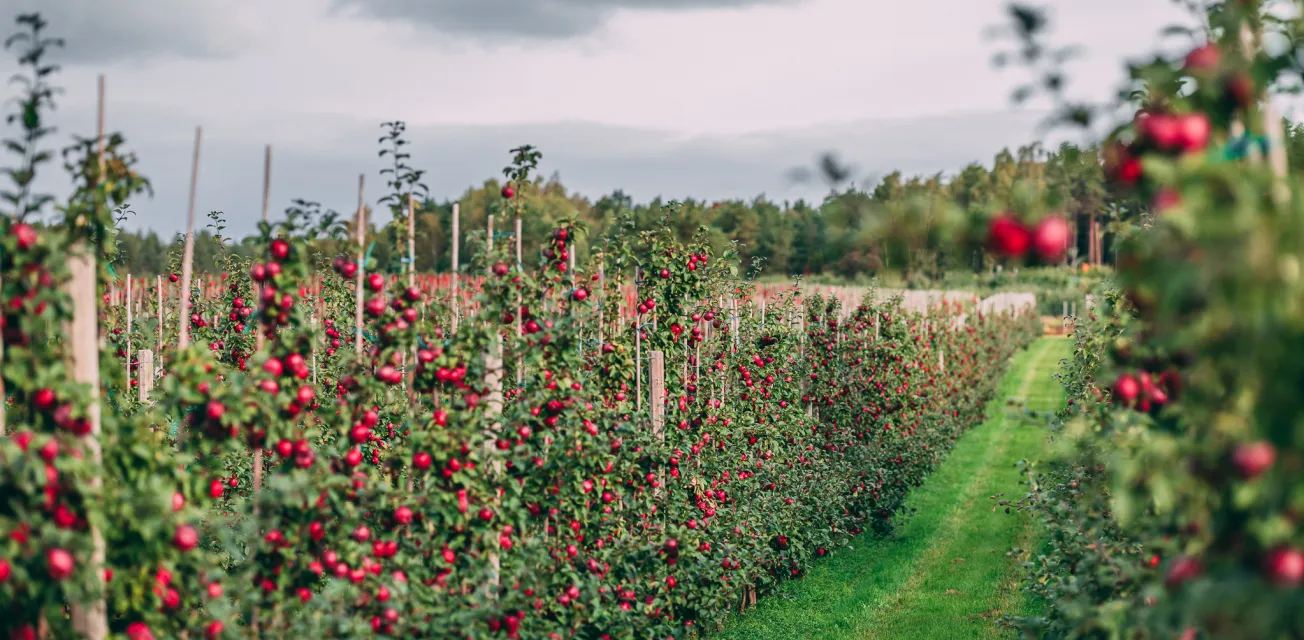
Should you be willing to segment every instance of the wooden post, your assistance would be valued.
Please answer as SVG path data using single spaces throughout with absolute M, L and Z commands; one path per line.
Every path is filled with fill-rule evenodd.
M 597 345 L 598 354 L 601 354 L 604 337 L 605 279 L 605 251 L 600 255 L 598 267 L 598 282 L 597 293 L 595 297 L 598 306 Z
M 517 269 L 523 272 L 522 253 L 522 219 L 519 214 L 519 208 L 515 220 L 515 253 Z M 522 330 L 522 324 L 523 320 L 519 311 L 523 304 L 522 294 L 518 293 L 517 300 L 516 326 L 518 340 Z M 524 382 L 523 355 L 518 354 L 516 361 L 516 376 L 518 385 Z
M 100 442 L 100 405 L 99 346 L 95 259 L 83 246 L 69 258 L 71 279 L 67 287 L 73 301 L 73 319 L 65 331 L 69 338 L 74 379 L 88 386 L 85 393 L 89 401 L 87 418 L 90 422 L 90 432 L 83 438 L 95 470 L 88 484 L 91 500 L 97 498 L 102 486 L 101 472 L 102 454 Z M 98 580 L 94 587 L 97 595 L 86 604 L 72 604 L 71 611 L 73 628 L 89 640 L 101 640 L 108 635 L 107 606 L 102 591 L 103 585 Z M 88 568 L 91 576 L 102 576 L 106 550 L 102 534 L 93 523 L 91 527 L 92 553 Z
M 452 331 L 456 332 L 460 319 L 460 293 L 459 274 L 460 252 L 460 208 L 459 203 L 453 203 L 452 208 L 451 271 L 452 275 L 452 305 L 453 309 L 452 322 Z
M 272 150 L 271 145 L 265 145 L 264 176 L 262 198 L 262 222 L 268 222 Z M 260 475 L 261 449 L 256 449 L 255 454 L 255 467 L 254 490 L 257 491 L 259 487 Z M 256 350 L 260 351 L 263 349 L 265 337 L 264 332 L 260 327 L 255 327 L 256 341 Z M 259 282 L 256 286 L 258 299 L 262 301 L 263 285 Z
M 188 220 L 184 246 L 178 323 L 179 328 L 178 349 L 184 349 L 189 346 L 190 293 L 194 247 L 194 222 L 196 193 L 202 131 L 202 127 L 196 127 L 189 196 Z
M 665 398 L 664 375 L 664 352 L 658 350 L 650 351 L 649 375 L 649 382 L 650 394 L 649 399 L 653 433 L 659 439 L 664 439 L 663 429 L 664 425 Z
M 409 287 L 415 286 L 415 202 L 414 195 L 410 192 L 408 195 L 408 218 L 407 223 L 408 245 L 408 263 L 407 267 Z
M 730 325 L 732 349 L 736 352 L 738 345 L 738 332 L 740 324 L 740 319 L 738 316 L 738 303 L 736 299 L 732 298 L 730 300 L 731 311 L 730 316 Z
M 130 392 L 131 372 L 132 344 L 131 337 L 133 326 L 132 283 L 132 277 L 129 272 L 127 275 L 126 288 L 127 323 L 126 330 L 126 351 L 127 391 Z
M 359 179 L 359 185 L 358 206 L 355 218 L 358 252 L 355 299 L 355 353 L 362 354 L 362 341 L 363 309 L 365 260 L 365 209 L 364 190 L 365 174 L 360 174 Z
M 637 311 L 639 284 L 641 269 L 636 266 L 635 273 L 635 300 L 634 319 L 636 350 L 636 408 L 641 411 L 642 399 L 642 371 L 641 348 L 641 314 Z
M 311 350 L 311 368 L 312 380 L 314 385 L 318 384 L 317 363 L 316 352 L 315 348 Z M 310 324 L 315 327 L 317 322 L 315 313 L 310 316 Z
M 156 352 L 159 356 L 161 364 L 163 341 L 163 326 L 164 322 L 163 303 L 163 292 L 162 275 L 156 276 L 156 291 L 157 301 L 156 305 L 157 319 L 157 347 Z
M 147 349 L 139 351 L 139 359 L 138 376 L 139 380 L 138 391 L 138 399 L 141 403 L 148 401 L 154 385 L 154 352 Z
M 7 401 L 7 397 L 2 373 L 0 373 L 0 437 L 6 436 L 5 417 L 5 408 Z M 4 341 L 2 336 L 0 336 L 0 372 L 3 372 L 4 356 Z M 3 291 L 3 278 L 0 276 L 0 291 Z
M 489 352 L 485 354 L 485 375 L 487 412 L 493 421 L 489 427 L 490 433 L 484 445 L 487 451 L 493 450 L 497 436 L 501 431 L 501 424 L 495 420 L 503 411 L 503 379 L 504 373 L 502 355 L 503 344 L 499 337 Z M 488 553 L 489 569 L 485 587 L 486 597 L 496 599 L 499 586 L 500 559 L 496 547 Z M 495 468 L 502 463 L 495 462 Z

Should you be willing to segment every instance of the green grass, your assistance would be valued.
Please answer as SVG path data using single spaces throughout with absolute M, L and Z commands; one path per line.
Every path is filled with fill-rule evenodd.
M 1012 632 L 998 628 L 993 621 L 1004 613 L 1026 613 L 1032 605 L 1023 601 L 1016 561 L 1006 555 L 1015 545 L 1026 549 L 1037 543 L 1035 523 L 1025 516 L 992 509 L 992 496 L 1002 493 L 1015 500 L 1022 495 L 1021 473 L 1016 464 L 1020 459 L 1041 457 L 1046 442 L 1044 428 L 1009 418 L 1008 401 L 1019 401 L 1034 409 L 1053 409 L 1062 399 L 1060 387 L 1052 377 L 1061 359 L 1069 354 L 1070 341 L 1048 336 L 1016 356 L 988 412 L 989 420 L 965 434 L 942 465 L 908 499 L 908 505 L 917 511 L 889 538 L 857 540 L 854 548 L 842 550 L 812 568 L 804 579 L 789 583 L 779 592 L 763 599 L 754 610 L 732 620 L 717 637 L 735 639 L 768 638 L 888 638 L 929 639 L 1013 637 Z

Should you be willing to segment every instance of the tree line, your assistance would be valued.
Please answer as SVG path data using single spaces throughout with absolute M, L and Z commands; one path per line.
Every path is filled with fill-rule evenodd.
M 823 171 L 831 190 L 821 202 L 780 202 L 761 196 L 748 201 L 663 200 L 636 203 L 620 189 L 594 200 L 566 188 L 557 175 L 517 185 L 527 213 L 522 219 L 525 261 L 536 264 L 545 235 L 563 219 L 577 220 L 586 231 L 577 244 L 577 257 L 584 261 L 611 234 L 657 226 L 673 228 L 682 241 L 700 233 L 718 250 L 734 244 L 745 261 L 765 276 L 853 280 L 884 276 L 912 284 L 936 282 L 951 270 L 987 270 L 994 264 L 988 255 L 947 255 L 940 225 L 945 216 L 1014 209 L 1053 208 L 1069 218 L 1073 232 L 1069 262 L 1107 265 L 1113 260 L 1113 223 L 1150 208 L 1112 187 L 1103 172 L 1099 147 L 1067 144 L 1048 149 L 1036 144 L 999 151 L 988 164 L 973 162 L 955 174 L 907 175 L 895 170 L 868 187 L 846 184 L 846 173 L 827 165 Z M 498 217 L 496 236 L 510 237 L 512 221 L 503 219 L 502 181 L 489 179 L 452 200 L 416 199 L 415 266 L 421 272 L 450 271 L 453 203 L 459 204 L 462 235 L 461 263 L 469 262 L 474 233 L 483 234 L 489 214 Z M 166 274 L 180 262 L 182 235 L 164 239 L 154 231 L 120 232 L 115 267 L 137 274 Z M 196 232 L 195 267 L 200 272 L 222 271 L 226 258 L 254 254 L 254 238 L 224 238 L 222 213 L 213 212 L 208 227 Z M 367 236 L 374 257 L 392 273 L 404 269 L 406 256 L 406 199 L 392 198 L 387 204 L 394 216 L 390 223 L 368 225 Z M 327 212 L 314 203 L 296 201 L 295 209 L 318 217 L 331 216 L 337 221 L 336 240 L 323 240 L 319 249 L 328 256 L 345 250 L 346 238 L 353 238 L 353 212 Z M 1287 143 L 1292 167 L 1304 160 L 1304 125 L 1287 124 Z M 1032 193 L 1050 194 L 1039 202 L 1029 202 Z

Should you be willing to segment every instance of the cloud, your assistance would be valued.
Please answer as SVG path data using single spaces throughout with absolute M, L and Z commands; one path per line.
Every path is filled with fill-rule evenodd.
M 380 20 L 413 21 L 445 33 L 521 37 L 544 40 L 567 39 L 592 33 L 601 27 L 617 12 L 623 10 L 648 10 L 677 11 L 740 8 L 767 5 L 795 5 L 806 0 L 331 0 L 334 8 L 351 10 Z
M 0 16 L 15 17 L 19 14 L 39 12 L 49 24 L 47 35 L 65 39 L 66 46 L 57 56 L 58 61 L 72 65 L 85 64 L 100 66 L 116 62 L 141 63 L 164 57 L 203 59 L 232 57 L 255 40 L 259 32 L 248 13 L 239 11 L 223 0 L 191 0 L 179 1 L 135 0 L 0 0 Z M 8 32 L 16 28 L 11 22 Z

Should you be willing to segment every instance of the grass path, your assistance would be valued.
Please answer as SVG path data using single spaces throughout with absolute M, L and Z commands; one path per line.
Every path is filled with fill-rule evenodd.
M 1069 354 L 1070 342 L 1066 338 L 1046 337 L 1016 356 L 988 412 L 989 420 L 965 434 L 945 461 L 907 501 L 916 510 L 890 538 L 859 540 L 855 548 L 841 550 L 827 561 L 816 564 L 804 579 L 787 584 L 779 593 L 763 599 L 756 609 L 730 623 L 719 637 L 734 639 L 824 638 L 951 639 L 1013 637 L 992 622 L 995 617 L 1024 609 L 1015 562 L 1006 555 L 1013 546 L 1030 547 L 1037 531 L 1028 518 L 992 510 L 990 497 L 1001 492 L 1014 499 L 1023 493 L 1017 460 L 1040 457 L 1045 445 L 1045 429 L 1007 418 L 1007 401 L 1022 401 L 1031 409 L 1051 409 L 1062 400 L 1060 387 L 1052 377 L 1061 359 Z

